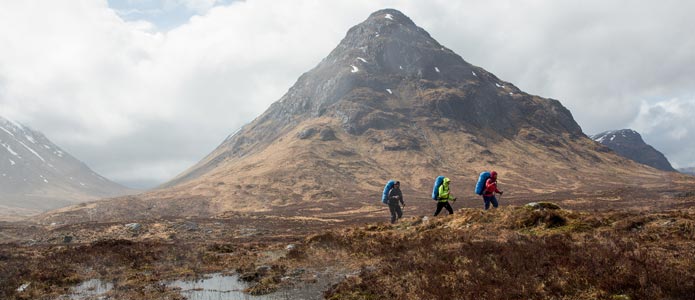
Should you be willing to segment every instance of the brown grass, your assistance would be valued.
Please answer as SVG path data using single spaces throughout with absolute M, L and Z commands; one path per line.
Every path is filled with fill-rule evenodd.
M 476 209 L 461 209 L 453 215 L 433 218 L 411 217 L 393 225 L 382 223 L 343 225 L 341 229 L 326 230 L 316 226 L 314 234 L 292 241 L 272 235 L 235 238 L 230 236 L 235 230 L 222 231 L 215 239 L 187 239 L 185 234 L 195 237 L 199 233 L 177 232 L 181 240 L 96 239 L 80 244 L 62 244 L 59 240 L 52 244 L 0 244 L 0 299 L 53 299 L 68 293 L 70 287 L 89 279 L 98 278 L 115 284 L 109 296 L 114 299 L 183 299 L 178 291 L 163 285 L 163 281 L 197 276 L 214 272 L 235 272 L 250 283 L 248 294 L 264 294 L 318 281 L 316 274 L 331 274 L 330 282 L 335 283 L 323 295 L 329 299 L 691 299 L 695 292 L 695 210 L 652 212 L 606 211 L 600 212 L 581 212 L 540 206 L 543 208 L 508 207 L 487 211 Z M 21 294 L 15 290 L 25 282 L 31 282 L 31 287 Z M 286 250 L 287 243 L 295 245 Z
M 520 208 L 510 208 L 482 214 L 478 211 L 466 211 L 453 217 L 443 218 L 410 228 L 406 225 L 378 233 L 368 229 L 336 231 L 311 238 L 307 242 L 320 247 L 345 248 L 356 257 L 372 257 L 378 259 L 377 269 L 363 272 L 334 286 L 324 295 L 329 299 L 594 299 L 625 295 L 635 299 L 691 299 L 695 292 L 695 247 L 693 227 L 695 214 L 678 212 L 627 217 L 620 214 L 608 213 L 596 216 L 560 210 L 531 210 Z

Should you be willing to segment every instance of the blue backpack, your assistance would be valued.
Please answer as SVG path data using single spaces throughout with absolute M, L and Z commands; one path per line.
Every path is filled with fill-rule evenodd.
M 479 195 L 482 195 L 485 189 L 485 185 L 488 178 L 489 179 L 491 175 L 489 171 L 485 171 L 481 173 L 480 173 L 478 181 L 475 188 L 475 193 Z
M 382 203 L 387 204 L 388 204 L 388 194 L 389 192 L 393 187 L 395 183 L 395 181 L 393 180 L 389 180 L 386 184 L 383 191 L 382 196 Z
M 438 191 L 439 188 L 442 184 L 445 177 L 443 176 L 438 176 L 435 180 L 432 193 L 432 199 L 434 200 L 438 200 L 439 192 Z

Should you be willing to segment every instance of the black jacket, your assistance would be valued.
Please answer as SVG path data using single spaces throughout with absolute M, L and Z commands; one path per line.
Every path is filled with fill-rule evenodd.
M 397 205 L 399 202 L 404 205 L 405 204 L 403 198 L 401 190 L 398 188 L 391 188 L 393 189 L 389 190 L 388 196 L 387 200 L 388 198 L 389 205 Z

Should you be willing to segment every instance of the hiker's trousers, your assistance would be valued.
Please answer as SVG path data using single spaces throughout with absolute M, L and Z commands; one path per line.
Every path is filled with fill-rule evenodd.
M 484 209 L 487 210 L 489 209 L 491 202 L 494 208 L 496 208 L 498 207 L 498 202 L 494 194 L 490 196 L 483 196 L 484 204 Z
M 401 206 L 397 203 L 393 204 L 389 204 L 389 208 L 391 215 L 391 222 L 392 224 L 396 222 L 396 220 L 401 218 L 403 214 L 402 211 Z
M 444 202 L 437 202 L 437 206 L 434 216 L 436 216 L 441 212 L 442 208 L 446 208 L 446 210 L 450 213 L 448 214 L 453 214 L 453 209 L 449 203 L 448 201 Z

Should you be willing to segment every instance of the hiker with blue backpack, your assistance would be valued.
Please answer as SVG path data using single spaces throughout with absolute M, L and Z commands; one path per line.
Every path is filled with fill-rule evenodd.
M 497 172 L 493 171 L 489 172 L 482 172 L 479 177 L 478 182 L 476 186 L 476 194 L 482 195 L 484 202 L 484 209 L 488 210 L 491 203 L 494 208 L 498 208 L 498 202 L 495 193 L 503 194 L 503 192 L 498 190 L 497 185 Z
M 400 203 L 405 208 L 405 204 L 402 193 L 400 189 L 400 182 L 398 181 L 390 180 L 386 185 L 383 192 L 382 197 L 382 201 L 384 204 L 388 204 L 391 216 L 391 224 L 394 224 L 397 220 L 401 218 L 403 214 Z
M 437 207 L 434 216 L 437 216 L 441 212 L 442 208 L 446 208 L 449 214 L 453 214 L 453 209 L 449 203 L 450 199 L 453 203 L 457 199 L 451 195 L 449 187 L 450 181 L 448 177 L 440 176 L 435 179 L 435 183 L 433 189 L 432 199 L 437 201 Z

